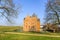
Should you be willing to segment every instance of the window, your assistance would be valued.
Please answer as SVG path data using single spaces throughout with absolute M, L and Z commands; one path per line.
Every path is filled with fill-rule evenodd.
M 27 24 L 26 27 L 27 29 Z
M 25 21 L 25 18 L 24 19 Z

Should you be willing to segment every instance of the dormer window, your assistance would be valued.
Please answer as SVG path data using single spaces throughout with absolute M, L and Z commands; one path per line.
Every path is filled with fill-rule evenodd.
M 37 19 L 37 21 L 40 21 L 40 19 Z
M 24 19 L 25 21 L 25 18 Z

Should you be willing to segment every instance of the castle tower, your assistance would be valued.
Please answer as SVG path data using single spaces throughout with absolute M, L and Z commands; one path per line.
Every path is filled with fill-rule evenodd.
M 27 31 L 25 32 L 31 31 L 40 32 L 40 19 L 38 18 L 37 17 L 34 13 L 32 16 L 28 16 L 24 18 L 24 22 L 23 31 Z

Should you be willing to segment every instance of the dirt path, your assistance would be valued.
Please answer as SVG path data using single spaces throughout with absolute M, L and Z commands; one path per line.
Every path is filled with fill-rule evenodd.
M 4 33 L 11 34 L 17 34 L 26 35 L 37 36 L 41 36 L 52 37 L 60 37 L 59 35 L 53 35 L 41 34 L 33 34 L 27 33 L 23 33 L 11 32 L 6 32 Z

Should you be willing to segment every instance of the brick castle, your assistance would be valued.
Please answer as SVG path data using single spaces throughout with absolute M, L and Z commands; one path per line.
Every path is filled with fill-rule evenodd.
M 34 13 L 32 16 L 28 16 L 24 18 L 24 22 L 23 31 L 28 32 L 29 31 L 40 32 L 40 19 L 38 18 L 37 17 Z

